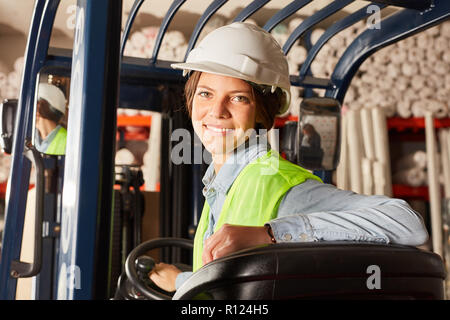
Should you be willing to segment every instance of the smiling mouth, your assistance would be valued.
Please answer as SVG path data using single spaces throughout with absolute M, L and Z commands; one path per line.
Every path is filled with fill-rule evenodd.
M 216 135 L 227 135 L 235 131 L 233 130 L 235 129 L 228 128 L 224 128 L 207 125 L 203 125 L 206 129 L 207 130 Z

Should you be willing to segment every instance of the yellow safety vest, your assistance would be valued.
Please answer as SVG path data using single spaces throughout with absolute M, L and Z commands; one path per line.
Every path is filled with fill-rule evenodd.
M 314 179 L 322 182 L 319 178 L 305 169 L 298 166 L 282 158 L 278 153 L 271 150 L 263 156 L 248 164 L 240 173 L 229 190 L 224 203 L 218 220 L 214 228 L 214 232 L 218 230 L 224 223 L 230 224 L 248 226 L 262 226 L 269 221 L 277 217 L 279 204 L 287 191 L 292 187 L 302 183 L 308 179 Z M 193 267 L 193 272 L 202 267 L 202 262 L 203 240 L 209 224 L 209 213 L 210 209 L 206 200 L 205 202 L 194 240 Z
M 66 144 L 67 136 L 67 131 L 64 127 L 60 127 L 52 142 L 50 144 L 45 153 L 47 154 L 54 155 L 64 155 L 65 153 Z

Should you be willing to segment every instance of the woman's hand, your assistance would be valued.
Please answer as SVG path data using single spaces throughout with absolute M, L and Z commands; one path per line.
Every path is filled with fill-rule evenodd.
M 253 227 L 225 224 L 205 241 L 202 257 L 203 264 L 206 264 L 215 259 L 222 257 L 239 250 L 258 245 L 271 243 L 271 239 L 267 231 L 266 227 Z
M 173 265 L 162 263 L 158 263 L 149 274 L 149 278 L 159 287 L 164 290 L 168 292 L 172 292 L 176 290 L 175 284 L 177 276 L 182 271 Z

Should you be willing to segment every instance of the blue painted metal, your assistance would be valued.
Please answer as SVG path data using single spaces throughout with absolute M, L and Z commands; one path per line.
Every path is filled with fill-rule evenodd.
M 29 92 L 35 92 L 37 75 L 45 59 L 50 38 L 50 34 L 59 0 L 48 1 L 38 0 L 35 4 L 25 56 L 25 63 L 17 114 L 12 157 L 12 165 L 9 179 L 8 190 L 6 195 L 5 222 L 3 238 L 2 253 L 0 264 L 0 300 L 14 299 L 17 281 L 10 276 L 10 265 L 13 260 L 19 260 L 22 238 L 26 202 L 28 189 L 31 164 L 23 155 L 25 138 L 31 139 L 32 124 L 34 105 L 34 95 Z
M 308 4 L 313 0 L 296 0 L 294 1 L 293 1 L 288 5 L 279 11 L 272 17 L 271 17 L 263 27 L 263 29 L 264 29 L 269 32 L 274 28 L 280 23 L 289 17 L 294 14 L 302 8 Z
M 431 9 L 421 12 L 411 9 L 404 9 L 382 20 L 380 29 L 368 29 L 358 36 L 346 50 L 337 64 L 331 78 L 332 82 L 337 86 L 333 89 L 327 90 L 325 96 L 337 99 L 342 103 L 346 92 L 350 84 L 353 77 L 362 63 L 372 54 L 378 50 L 389 45 L 433 26 L 445 20 L 450 18 L 450 1 L 446 0 L 435 0 Z
M 188 44 L 187 50 L 185 56 L 184 60 L 185 62 L 189 53 L 194 47 L 203 28 L 214 13 L 222 7 L 228 0 L 214 0 L 208 7 L 202 15 L 198 21 L 195 27 Z
M 53 284 L 52 293 L 52 299 L 57 299 L 58 279 L 58 272 L 55 271 L 58 270 L 59 262 L 60 237 L 56 235 L 54 243 L 54 247 L 55 253 L 53 265 L 53 273 L 52 286 Z M 57 190 L 62 190 L 64 183 L 65 156 L 58 157 L 58 165 L 57 163 L 58 171 L 58 175 Z M 57 208 L 56 214 L 55 223 L 61 225 L 62 209 L 63 205 L 62 204 L 62 195 L 60 192 L 56 198 L 56 210 Z
M 373 1 L 382 5 L 388 5 L 393 6 L 402 7 L 410 9 L 419 10 L 421 11 L 426 10 L 432 6 L 434 0 L 375 0 L 377 1 Z
M 283 46 L 283 52 L 287 55 L 290 49 L 296 41 L 317 24 L 338 11 L 342 9 L 354 1 L 355 0 L 336 0 L 331 3 L 303 21 L 291 34 L 286 42 Z
M 304 40 L 304 44 L 306 48 L 307 52 L 308 52 L 311 50 L 312 46 L 311 38 L 312 30 L 308 30 L 305 35 Z M 304 98 L 309 98 L 314 96 L 314 93 L 313 88 L 305 87 L 304 94 L 303 93 Z M 312 71 L 310 70 L 309 69 L 307 75 L 312 77 Z
M 322 170 L 320 171 L 313 171 L 313 174 L 317 176 L 325 183 L 331 184 L 332 182 L 332 171 L 326 170 Z
M 100 233 L 106 226 L 101 224 L 105 216 L 111 216 L 112 192 L 113 188 L 114 162 L 113 150 L 115 145 L 117 93 L 120 51 L 120 16 L 121 1 L 113 0 L 77 0 L 76 27 L 74 41 L 69 108 L 71 113 L 68 122 L 67 146 L 73 146 L 66 149 L 65 167 L 72 169 L 64 172 L 63 207 L 61 226 L 60 253 L 58 268 L 58 299 L 88 299 L 97 298 L 96 291 L 101 290 L 99 280 L 107 271 L 98 267 L 106 261 L 98 261 L 105 254 Z
M 130 31 L 139 10 L 141 6 L 145 0 L 135 0 L 129 14 L 124 30 L 121 41 L 121 50 L 120 48 L 121 57 L 123 57 L 124 53 L 125 46 L 129 36 Z
M 185 80 L 181 72 L 170 67 L 170 63 L 162 61 L 158 61 L 154 64 L 150 64 L 148 59 L 129 57 L 123 57 L 121 65 L 121 80 L 119 104 L 120 108 L 140 109 L 161 112 L 162 104 L 162 93 L 158 88 L 162 82 L 171 83 L 181 83 Z M 71 55 L 71 50 L 50 48 L 47 59 L 44 64 L 44 69 L 46 73 L 63 76 L 70 76 L 72 60 Z
M 308 75 L 301 79 L 297 76 L 290 75 L 290 79 L 291 85 L 296 86 L 301 86 L 307 88 L 329 89 L 334 88 L 334 86 L 331 82 L 330 79 L 320 78 L 309 76 Z
M 271 0 L 255 0 L 242 10 L 238 14 L 233 21 L 234 22 L 240 22 L 244 21 L 252 15 L 270 1 Z
M 168 27 L 174 16 L 179 9 L 185 2 L 187 0 L 175 0 L 170 7 L 163 20 L 160 27 L 155 43 L 151 60 L 152 64 L 156 61 L 162 42 L 164 35 L 168 28 Z
M 42 221 L 49 227 L 43 228 L 42 251 L 41 263 L 42 265 L 40 272 L 34 279 L 34 300 L 50 300 L 56 298 L 53 294 L 55 289 L 54 285 L 55 285 L 54 279 L 55 273 L 54 265 L 56 260 L 55 240 L 55 236 L 53 232 L 53 228 L 55 225 L 56 217 L 55 215 L 56 211 L 58 194 L 53 193 L 53 188 L 49 193 L 46 189 L 44 196 L 45 209 L 43 213 Z M 44 156 L 43 161 L 45 169 L 49 169 L 55 173 L 59 173 L 57 170 L 58 159 L 52 156 Z M 47 175 L 46 179 L 52 179 L 49 185 L 54 187 L 54 183 L 57 182 L 57 177 L 51 177 L 51 175 Z M 64 165 L 62 165 L 61 170 L 64 170 Z M 56 190 L 61 190 L 62 186 L 58 186 L 61 188 Z M 64 156 L 60 157 L 64 159 Z
M 308 53 L 307 57 L 302 65 L 299 73 L 300 79 L 304 78 L 307 74 L 312 62 L 317 55 L 321 48 L 334 36 L 338 33 L 354 24 L 372 14 L 368 9 L 374 3 L 372 3 L 340 20 L 335 23 L 326 30 L 316 42 Z M 381 9 L 387 6 L 383 4 L 377 6 Z

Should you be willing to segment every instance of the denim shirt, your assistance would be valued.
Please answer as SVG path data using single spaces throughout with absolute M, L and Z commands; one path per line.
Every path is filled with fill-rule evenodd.
M 421 245 L 427 241 L 428 235 L 421 216 L 410 207 L 406 201 L 378 195 L 374 196 L 361 195 L 351 191 L 341 190 L 330 184 L 321 183 L 315 180 L 309 179 L 303 183 L 293 187 L 284 195 L 279 207 L 277 217 L 269 222 L 277 243 L 286 242 L 337 241 L 342 240 L 401 244 L 413 246 Z M 248 146 L 243 150 L 239 150 L 229 157 L 216 176 L 212 162 L 208 168 L 203 179 L 204 186 L 203 193 L 210 207 L 209 220 L 209 225 L 204 237 L 204 241 L 213 234 L 215 224 L 218 219 L 228 191 L 239 174 L 246 165 L 266 153 L 271 146 L 257 142 Z M 182 272 L 176 278 L 177 290 L 192 273 L 188 272 Z
M 42 138 L 38 130 L 36 128 L 35 139 L 35 143 L 36 149 L 40 152 L 45 153 L 48 148 L 56 136 L 61 127 L 61 125 L 57 125 L 44 140 Z

